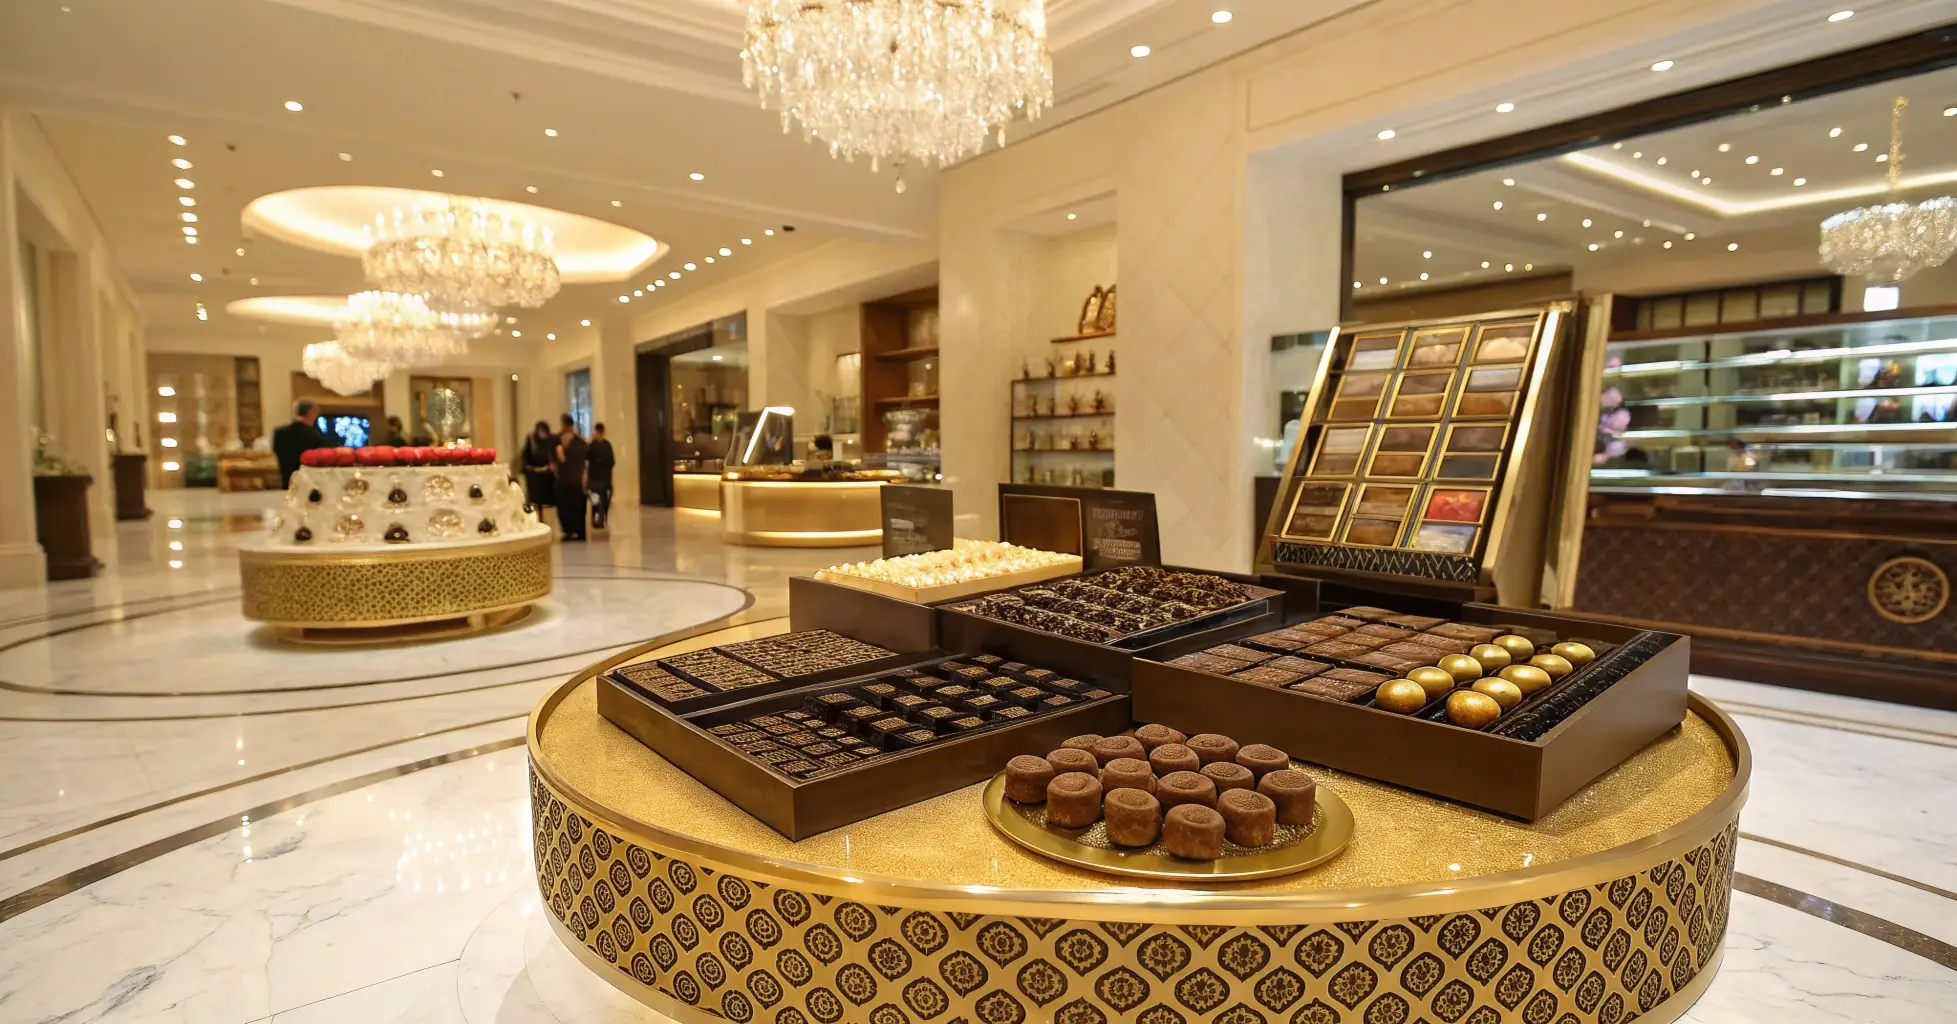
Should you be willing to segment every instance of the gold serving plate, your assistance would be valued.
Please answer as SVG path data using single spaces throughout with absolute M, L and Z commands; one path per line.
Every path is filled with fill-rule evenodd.
M 1104 873 L 1159 880 L 1224 882 L 1267 878 L 1301 872 L 1337 857 L 1353 838 L 1355 819 L 1344 799 L 1322 785 L 1317 789 L 1314 819 L 1310 826 L 1278 825 L 1272 846 L 1247 849 L 1225 841 L 1223 856 L 1211 861 L 1192 861 L 1173 856 L 1159 842 L 1144 848 L 1118 848 L 1107 840 L 1104 821 L 1081 830 L 1046 824 L 1044 804 L 1023 805 L 1010 802 L 1004 797 L 1005 779 L 1002 771 L 986 787 L 981 797 L 989 820 L 1004 836 L 1026 849 L 1055 860 Z

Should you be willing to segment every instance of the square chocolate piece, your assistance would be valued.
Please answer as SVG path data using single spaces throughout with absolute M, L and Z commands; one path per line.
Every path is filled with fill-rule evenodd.
M 896 696 L 900 691 L 895 685 L 885 682 L 873 682 L 858 687 L 858 693 L 867 701 L 884 707 L 890 698 Z
M 799 759 L 799 753 L 781 748 L 770 748 L 750 753 L 752 758 L 765 764 L 776 765 Z
M 1303 634 L 1289 630 L 1281 629 L 1255 635 L 1244 639 L 1243 643 L 1255 643 L 1262 646 L 1287 651 L 1297 650 L 1312 643 L 1318 642 L 1318 637 L 1308 634 Z
M 1274 667 L 1267 664 L 1247 668 L 1235 673 L 1232 678 L 1261 685 L 1282 686 L 1301 681 L 1309 677 L 1301 672 Z
M 894 712 L 909 714 L 924 707 L 931 706 L 936 703 L 929 698 L 918 694 L 905 693 L 894 696 L 884 703 L 886 708 Z
M 861 728 L 861 732 L 865 739 L 874 743 L 885 740 L 890 734 L 917 727 L 913 723 L 900 716 L 891 715 L 864 724 Z
M 721 737 L 727 737 L 747 730 L 744 724 L 736 722 L 711 727 L 707 730 L 710 734 Z
M 981 691 L 1005 698 L 1013 690 L 1030 685 L 1013 678 L 1000 676 L 987 679 L 977 686 Z
M 970 732 L 982 728 L 985 723 L 981 717 L 973 715 L 967 715 L 951 720 L 947 725 L 947 731 L 954 734 Z
M 1499 629 L 1492 627 L 1473 625 L 1455 622 L 1447 622 L 1427 630 L 1430 634 L 1457 640 L 1464 640 L 1473 643 L 1488 643 L 1503 632 Z
M 1266 663 L 1262 666 L 1301 673 L 1301 678 L 1309 678 L 1330 670 L 1332 666 L 1300 657 L 1285 656 Z
M 1377 684 L 1335 679 L 1321 676 L 1290 685 L 1287 689 L 1341 701 L 1349 702 L 1361 699 L 1373 692 Z
M 1338 638 L 1334 642 L 1355 645 L 1369 650 L 1376 650 L 1394 641 L 1385 637 L 1367 634 L 1361 631 L 1355 631 Z
M 1092 684 L 1071 678 L 1060 677 L 1047 680 L 1039 684 L 1047 689 L 1067 693 L 1080 693 L 1092 688 Z
M 1062 694 L 1056 694 L 1043 699 L 1036 705 L 1035 709 L 1041 712 L 1060 710 L 1079 702 L 1076 698 Z
M 789 721 L 801 721 L 805 722 L 810 719 L 816 717 L 805 711 L 797 710 L 786 711 L 781 713 L 781 717 Z
M 820 759 L 839 752 L 843 749 L 840 746 L 832 742 L 824 740 L 800 748 L 805 756 Z
M 765 715 L 753 718 L 749 720 L 751 724 L 757 727 L 764 728 L 773 725 L 781 724 L 786 720 L 776 715 Z
M 934 704 L 917 711 L 910 715 L 911 719 L 918 724 L 935 727 L 941 730 L 946 727 L 951 720 L 965 716 L 965 712 L 938 704 Z
M 736 748 L 748 754 L 753 754 L 766 750 L 780 749 L 772 740 L 763 739 L 754 741 L 743 741 L 735 743 Z
M 963 699 L 958 705 L 970 712 L 983 714 L 993 712 L 1000 708 L 1008 705 L 998 697 L 988 694 L 980 694 Z
M 778 742 L 788 746 L 799 748 L 823 742 L 821 738 L 805 730 L 797 730 L 781 734 L 777 738 Z
M 1369 624 L 1366 620 L 1348 616 L 1335 614 L 1322 617 L 1305 624 L 1290 628 L 1302 628 L 1306 625 L 1337 626 L 1350 630 Z
M 1112 696 L 1111 692 L 1104 689 L 1097 688 L 1088 690 L 1078 696 L 1088 701 L 1097 700 Z
M 853 754 L 860 758 L 871 758 L 882 752 L 878 748 L 864 744 L 859 743 L 859 745 L 849 748 L 848 752 Z
M 859 704 L 846 710 L 838 721 L 846 723 L 860 732 L 863 725 L 883 717 L 887 717 L 887 713 L 883 709 L 865 704 Z
M 1259 651 L 1234 644 L 1226 644 L 1205 649 L 1202 653 L 1233 660 L 1248 664 L 1255 664 L 1269 659 L 1271 655 L 1267 652 Z
M 1395 641 L 1405 639 L 1414 634 L 1415 630 L 1397 626 L 1378 623 L 1374 623 L 1355 630 L 1354 634 L 1380 637 Z
M 832 722 L 838 720 L 849 708 L 862 706 L 864 702 L 846 692 L 839 691 L 830 693 L 819 694 L 808 699 L 805 706 L 821 719 Z
M 1439 659 L 1448 651 L 1417 642 L 1407 641 L 1389 644 L 1379 649 L 1378 653 L 1416 661 L 1415 667 L 1437 664 Z
M 976 664 L 995 669 L 1004 663 L 1004 659 L 998 656 L 989 654 L 982 654 L 968 656 L 969 660 Z
M 1430 663 L 1420 659 L 1410 658 L 1385 653 L 1381 651 L 1376 651 L 1354 659 L 1358 663 L 1385 669 L 1397 676 L 1404 676 L 1409 672 L 1425 666 Z
M 1319 621 L 1301 623 L 1286 627 L 1287 631 L 1325 639 L 1341 636 L 1352 631 L 1352 627 L 1345 626 Z
M 727 741 L 736 744 L 763 741 L 773 742 L 765 732 L 746 728 L 745 723 L 739 723 L 743 730 L 726 736 Z
M 812 776 L 824 770 L 822 765 L 804 759 L 799 759 L 776 765 L 777 769 L 798 779 L 804 779 Z
M 961 701 L 977 694 L 977 691 L 970 687 L 960 684 L 947 684 L 932 691 L 931 696 L 940 701 L 949 703 Z
M 861 758 L 844 750 L 821 757 L 821 763 L 826 766 L 840 768 L 856 763 Z
M 1011 675 L 1017 675 L 1028 670 L 1031 666 L 1015 661 L 1008 661 L 993 666 L 996 671 Z
M 817 736 L 832 740 L 839 739 L 849 736 L 848 731 L 833 725 L 826 725 L 812 730 Z
M 764 727 L 764 731 L 773 736 L 778 738 L 784 735 L 803 731 L 798 724 L 783 721 L 776 724 Z
M 1024 681 L 1043 685 L 1051 680 L 1059 678 L 1059 674 L 1051 670 L 1042 668 L 1033 668 L 1022 671 L 1019 675 Z
M 913 727 L 892 733 L 883 739 L 887 749 L 898 750 L 915 748 L 929 743 L 935 740 L 937 735 L 933 730 L 921 727 Z
M 1443 624 L 1446 620 L 1434 617 L 1411 614 L 1391 616 L 1383 621 L 1411 629 L 1422 631 L 1431 629 L 1435 626 Z
M 1398 614 L 1388 609 L 1372 606 L 1355 606 L 1341 609 L 1339 615 L 1370 621 L 1388 621 Z
M 1226 675 L 1242 668 L 1247 667 L 1247 663 L 1202 652 L 1196 652 L 1171 659 L 1168 664 L 1203 672 L 1221 675 Z
M 959 668 L 950 673 L 950 677 L 955 681 L 970 683 L 976 682 L 990 677 L 991 670 L 983 666 L 973 665 Z
M 1033 713 L 1025 707 L 1016 705 L 1009 705 L 998 709 L 991 714 L 992 720 L 1010 722 L 1030 718 Z
M 1405 642 L 1416 644 L 1437 652 L 1436 659 L 1440 654 L 1455 653 L 1464 654 L 1474 646 L 1472 642 L 1465 640 L 1458 640 L 1426 633 L 1417 633 Z
M 1312 645 L 1304 649 L 1303 653 L 1343 659 L 1351 659 L 1370 652 L 1370 648 L 1357 644 L 1347 643 L 1341 640 L 1334 640 Z
M 1006 694 L 997 695 L 1022 707 L 1030 707 L 1039 702 L 1048 694 L 1039 687 L 1028 684 L 1013 690 Z
M 1388 681 L 1393 677 L 1381 673 L 1351 668 L 1334 668 L 1322 674 L 1323 678 L 1359 683 L 1375 686 Z

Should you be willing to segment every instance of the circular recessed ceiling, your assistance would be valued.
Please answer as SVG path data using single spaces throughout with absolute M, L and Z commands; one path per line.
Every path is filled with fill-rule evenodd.
M 225 308 L 226 312 L 235 316 L 286 324 L 331 327 L 339 310 L 346 305 L 347 297 L 332 295 L 290 295 L 253 297 L 230 302 Z
M 398 188 L 358 186 L 321 186 L 282 191 L 259 197 L 246 207 L 241 218 L 247 230 L 315 251 L 358 258 L 374 240 L 368 229 L 380 217 L 391 218 L 396 211 L 440 206 L 450 194 Z M 613 282 L 630 278 L 668 251 L 668 246 L 641 232 L 594 218 L 539 206 L 491 199 L 477 199 L 512 222 L 548 229 L 552 234 L 551 252 L 566 283 Z

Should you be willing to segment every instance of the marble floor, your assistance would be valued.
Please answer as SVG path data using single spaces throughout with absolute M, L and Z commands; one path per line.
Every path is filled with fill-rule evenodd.
M 556 681 L 630 644 L 728 619 L 765 619 L 785 612 L 785 578 L 849 553 L 770 551 L 721 546 L 713 518 L 648 510 L 622 535 L 560 548 L 555 593 L 535 615 L 500 632 L 418 646 L 359 651 L 293 648 L 238 616 L 235 543 L 256 525 L 264 497 L 183 492 L 153 495 L 154 520 L 122 524 L 95 580 L 0 592 L 0 1021 L 369 1022 L 563 1023 L 661 1020 L 587 973 L 546 927 L 530 874 L 523 735 L 526 712 Z M 1687 1019 L 1699 1024 L 1957 1021 L 1957 715 L 1701 677 L 1693 685 L 1738 717 L 1756 756 L 1724 968 Z

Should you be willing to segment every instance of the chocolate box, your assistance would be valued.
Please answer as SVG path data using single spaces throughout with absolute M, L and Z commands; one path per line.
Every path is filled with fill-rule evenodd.
M 937 618 L 932 608 L 865 589 L 828 582 L 809 576 L 796 576 L 789 579 L 790 631 L 795 632 L 823 628 L 858 640 L 901 652 L 927 651 L 937 646 Z

